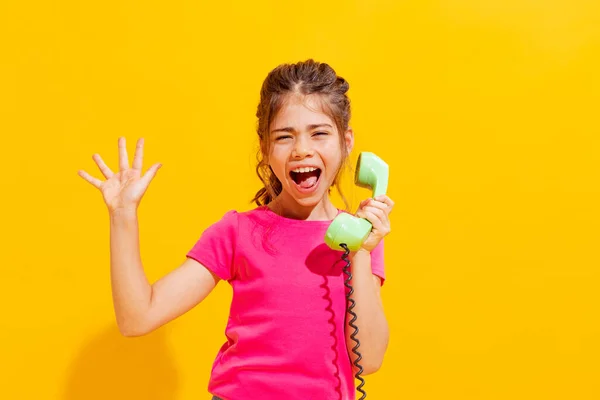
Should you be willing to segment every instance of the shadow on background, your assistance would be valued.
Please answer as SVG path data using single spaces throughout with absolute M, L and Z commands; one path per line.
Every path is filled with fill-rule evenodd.
M 175 363 L 168 353 L 163 330 L 159 329 L 147 335 L 139 337 L 125 337 L 121 335 L 116 326 L 108 329 L 90 341 L 80 352 L 69 368 L 65 387 L 62 398 L 67 400 L 98 399 L 122 400 L 139 399 L 175 399 L 178 381 Z
M 331 250 L 326 243 L 322 243 L 310 252 L 306 260 L 306 267 L 313 273 L 323 277 L 323 281 L 320 286 L 324 291 L 323 297 L 327 302 L 326 312 L 331 316 L 327 321 L 331 328 L 330 334 L 332 338 L 333 342 L 331 346 L 333 357 L 331 361 L 335 370 L 334 375 L 336 382 L 334 389 L 337 399 L 343 399 L 342 386 L 342 381 L 340 375 L 341 371 L 339 370 L 340 356 L 338 349 L 339 345 L 336 334 L 338 329 L 344 329 L 336 326 L 336 311 L 332 308 L 333 302 L 331 296 L 330 285 L 331 287 L 330 277 L 335 280 L 339 277 L 343 275 L 343 269 L 345 262 L 340 258 L 343 252 Z M 339 278 L 339 284 L 342 284 L 343 280 Z M 347 357 L 346 352 L 342 357 Z

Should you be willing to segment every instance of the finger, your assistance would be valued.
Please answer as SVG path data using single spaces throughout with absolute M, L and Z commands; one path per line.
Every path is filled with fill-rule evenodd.
M 77 174 L 94 186 L 99 189 L 100 189 L 102 183 L 103 182 L 98 179 L 94 177 L 93 177 L 83 170 L 79 170 Z
M 378 208 L 371 205 L 367 205 L 369 206 L 363 207 L 364 212 L 365 211 L 366 211 L 370 212 L 378 217 L 382 221 L 386 219 L 386 211 L 381 209 L 382 208 Z
M 365 205 L 364 203 L 363 208 L 369 206 L 374 207 L 383 211 L 385 211 L 388 209 L 388 205 L 380 201 L 374 200 L 369 200 Z
M 137 142 L 132 168 L 140 171 L 142 170 L 143 150 L 144 139 L 143 138 L 139 138 Z
M 142 178 L 139 180 L 143 182 L 145 186 L 148 186 L 149 184 L 155 176 L 158 170 L 162 166 L 161 162 L 156 164 L 152 165 L 142 177 Z
M 384 209 L 386 209 L 388 214 L 390 214 L 391 213 L 394 206 L 394 202 L 386 195 L 375 196 L 376 204 L 385 204 Z
M 373 208 L 370 210 L 378 215 L 383 219 L 388 217 L 386 216 L 391 213 L 391 208 L 386 204 L 376 200 L 371 200 L 365 204 L 361 203 L 361 207 L 358 209 L 368 209 L 369 207 Z
M 378 195 L 380 196 L 376 196 L 374 199 L 380 202 L 382 202 L 389 206 L 391 209 L 394 205 L 394 202 L 386 195 Z
M 372 212 L 364 209 L 362 210 L 356 214 L 359 218 L 363 218 L 368 220 L 371 224 L 373 227 L 373 229 L 376 229 L 380 231 L 383 231 L 383 224 L 380 218 Z
M 94 154 L 92 157 L 95 162 L 98 166 L 103 175 L 106 179 L 110 179 L 114 174 L 112 170 L 106 165 L 99 154 Z
M 125 137 L 119 137 L 118 141 L 119 155 L 119 165 L 120 171 L 124 171 L 128 169 L 129 167 L 128 157 L 126 147 L 126 141 Z
M 370 202 L 373 201 L 373 198 L 369 198 L 362 200 L 359 204 L 359 208 L 363 208 L 365 206 Z

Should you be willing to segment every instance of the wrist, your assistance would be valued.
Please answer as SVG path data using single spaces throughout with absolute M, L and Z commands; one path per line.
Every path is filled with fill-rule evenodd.
M 354 258 L 358 256 L 359 258 L 366 257 L 370 257 L 371 253 L 371 251 L 365 248 L 362 247 L 360 248 L 351 254 L 352 256 L 352 258 Z
M 137 208 L 119 208 L 117 209 L 109 210 L 109 215 L 111 219 L 126 219 L 133 218 L 137 217 Z

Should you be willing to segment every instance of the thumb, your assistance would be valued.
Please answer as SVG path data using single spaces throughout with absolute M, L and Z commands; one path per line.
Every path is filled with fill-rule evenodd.
M 148 185 L 155 176 L 158 170 L 162 167 L 162 163 L 156 163 L 149 168 L 143 176 L 142 175 L 141 181 L 143 181 L 145 185 Z

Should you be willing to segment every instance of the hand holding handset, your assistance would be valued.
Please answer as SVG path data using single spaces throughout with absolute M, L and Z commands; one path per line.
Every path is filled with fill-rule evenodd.
M 359 250 L 362 244 L 368 237 L 372 229 L 372 224 L 366 219 L 356 217 L 347 213 L 340 213 L 331 223 L 325 235 L 325 243 L 334 250 L 345 250 L 342 259 L 347 262 L 344 267 L 344 272 L 348 277 L 344 284 L 349 290 L 346 296 L 349 303 L 348 311 L 353 317 L 348 324 L 355 330 L 350 337 L 357 344 L 352 350 L 357 356 L 354 364 L 358 369 L 355 378 L 362 382 L 356 388 L 362 395 L 361 400 L 366 399 L 366 393 L 362 388 L 364 380 L 360 375 L 363 371 L 362 367 L 358 362 L 363 358 L 357 350 L 361 343 L 355 337 L 359 330 L 354 322 L 358 316 L 352 310 L 356 302 L 350 297 L 354 291 L 349 283 L 352 278 L 349 268 L 350 264 L 348 256 L 349 252 Z M 373 190 L 373 197 L 385 194 L 387 190 L 389 174 L 389 167 L 385 162 L 374 154 L 369 152 L 361 152 L 358 157 L 354 180 L 356 185 Z
M 346 244 L 351 251 L 357 251 L 368 236 L 372 229 L 371 223 L 366 219 L 356 217 L 347 213 L 340 213 L 332 222 L 327 231 L 325 237 L 325 241 L 329 247 L 335 250 L 341 250 L 341 244 Z M 363 152 L 359 154 L 354 180 L 356 185 L 365 188 L 372 189 L 374 197 L 385 194 L 387 190 L 389 174 L 389 167 L 381 158 L 370 152 Z

